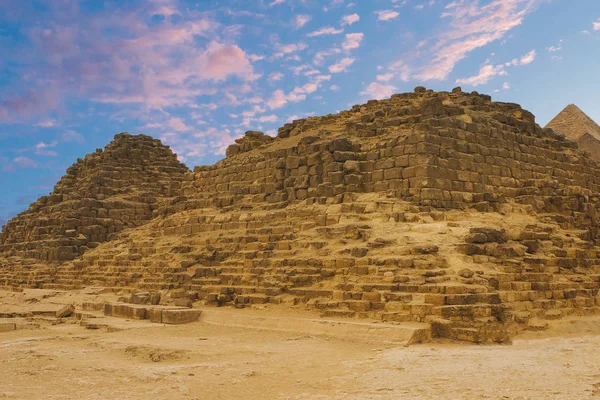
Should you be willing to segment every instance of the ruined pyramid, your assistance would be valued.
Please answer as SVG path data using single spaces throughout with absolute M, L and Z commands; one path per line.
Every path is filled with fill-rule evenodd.
M 61 261 L 72 260 L 81 255 L 88 249 L 96 247 L 121 230 L 141 225 L 151 220 L 161 200 L 176 196 L 179 192 L 188 169 L 178 161 L 174 153 L 157 140 L 147 136 L 133 136 L 123 133 L 115 136 L 114 140 L 103 150 L 99 149 L 95 152 L 77 160 L 56 185 L 52 193 L 37 200 L 27 210 L 8 222 L 0 235 L 0 254 L 45 261 Z
M 71 289 L 94 285 L 161 293 L 164 302 L 181 301 L 207 305 L 244 307 L 267 303 L 315 309 L 327 317 L 360 318 L 398 323 L 418 322 L 430 324 L 432 335 L 476 342 L 505 341 L 521 329 L 540 327 L 544 320 L 597 313 L 600 309 L 600 247 L 600 166 L 562 135 L 536 125 L 534 116 L 516 104 L 493 102 L 490 96 L 461 91 L 435 92 L 418 86 L 415 91 L 356 106 L 339 114 L 307 118 L 283 125 L 275 139 L 253 131 L 229 147 L 226 158 L 211 166 L 196 167 L 189 173 L 166 148 L 144 136 L 120 136 L 106 148 L 120 148 L 124 139 L 132 149 L 151 144 L 163 157 L 149 151 L 137 163 L 123 151 L 104 156 L 110 150 L 90 156 L 98 166 L 108 159 L 120 166 L 119 179 L 101 175 L 106 193 L 131 207 L 120 206 L 111 226 L 120 227 L 97 237 L 85 237 L 85 246 L 72 241 L 95 232 L 97 220 L 71 217 L 83 205 L 72 207 L 44 198 L 8 224 L 1 243 L 4 254 L 22 254 L 55 263 L 41 275 L 39 267 L 0 260 L 0 285 Z M 57 187 L 63 204 L 65 188 L 80 202 L 97 193 L 86 174 L 71 172 Z M 70 261 L 62 262 L 44 250 L 49 242 L 57 249 L 68 242 Z M 139 172 L 126 187 L 119 182 L 130 176 L 127 167 Z
M 568 139 L 578 143 L 580 149 L 589 152 L 596 161 L 600 161 L 600 126 L 574 104 L 570 104 L 548 123 L 545 127 L 551 129 L 558 133 L 563 135 Z

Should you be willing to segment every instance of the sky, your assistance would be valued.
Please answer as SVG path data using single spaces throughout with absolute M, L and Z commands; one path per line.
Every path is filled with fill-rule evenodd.
M 250 129 L 276 135 L 278 126 L 295 119 L 338 112 L 373 99 L 413 90 L 417 86 L 446 91 L 460 85 L 464 90 L 490 94 L 494 100 L 518 103 L 535 114 L 542 127 L 567 104 L 575 103 L 593 119 L 600 122 L 600 0 L 177 0 L 78 0 L 0 0 L 0 226 L 42 195 L 49 194 L 68 166 L 84 155 L 106 146 L 117 132 L 143 133 L 163 140 L 188 167 L 212 164 L 224 157 L 226 147 Z

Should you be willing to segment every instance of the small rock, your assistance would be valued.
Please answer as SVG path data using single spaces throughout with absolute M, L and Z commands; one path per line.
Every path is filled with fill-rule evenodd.
M 465 268 L 466 269 L 462 269 L 457 273 L 462 277 L 467 278 L 471 278 L 474 276 L 474 272 L 472 270 Z

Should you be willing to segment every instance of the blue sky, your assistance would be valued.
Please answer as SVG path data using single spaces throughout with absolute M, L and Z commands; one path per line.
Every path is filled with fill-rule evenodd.
M 57 0 L 1 0 L 0 5 L 0 225 L 40 196 L 49 193 L 66 168 L 85 154 L 105 146 L 115 134 L 124 131 L 149 134 L 170 145 L 188 166 L 211 164 L 223 157 L 226 147 L 247 130 L 260 130 L 274 135 L 285 122 L 302 117 L 337 112 L 372 98 L 381 98 L 422 85 L 437 90 L 449 90 L 456 86 L 491 94 L 495 100 L 517 102 L 534 113 L 543 126 L 567 104 L 574 103 L 599 122 L 598 94 L 600 90 L 600 0 L 230 0 L 220 1 L 166 0 L 139 1 Z

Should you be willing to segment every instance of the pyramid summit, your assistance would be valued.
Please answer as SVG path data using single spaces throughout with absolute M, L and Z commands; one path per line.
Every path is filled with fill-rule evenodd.
M 414 92 L 394 95 L 388 100 L 373 100 L 340 113 L 297 120 L 280 128 L 276 139 L 251 130 L 228 149 L 226 159 L 188 171 L 161 142 L 144 136 L 119 135 L 106 149 L 78 161 L 49 196 L 36 201 L 29 210 L 8 223 L 1 244 L 5 259 L 0 258 L 0 285 L 54 289 L 75 289 L 90 286 L 105 286 L 160 299 L 165 304 L 249 307 L 265 304 L 308 308 L 324 316 L 422 324 L 420 341 L 426 341 L 431 335 L 475 342 L 505 342 L 515 333 L 536 325 L 536 320 L 599 313 L 600 165 L 559 134 L 535 124 L 535 116 L 515 103 L 493 102 L 490 96 L 455 88 L 452 92 L 435 92 L 418 86 Z M 38 265 L 18 261 L 18 257 L 37 259 Z
M 577 143 L 581 149 L 589 152 L 595 160 L 600 161 L 600 126 L 574 104 L 570 104 L 548 123 L 545 127 L 552 129 L 556 132 Z

